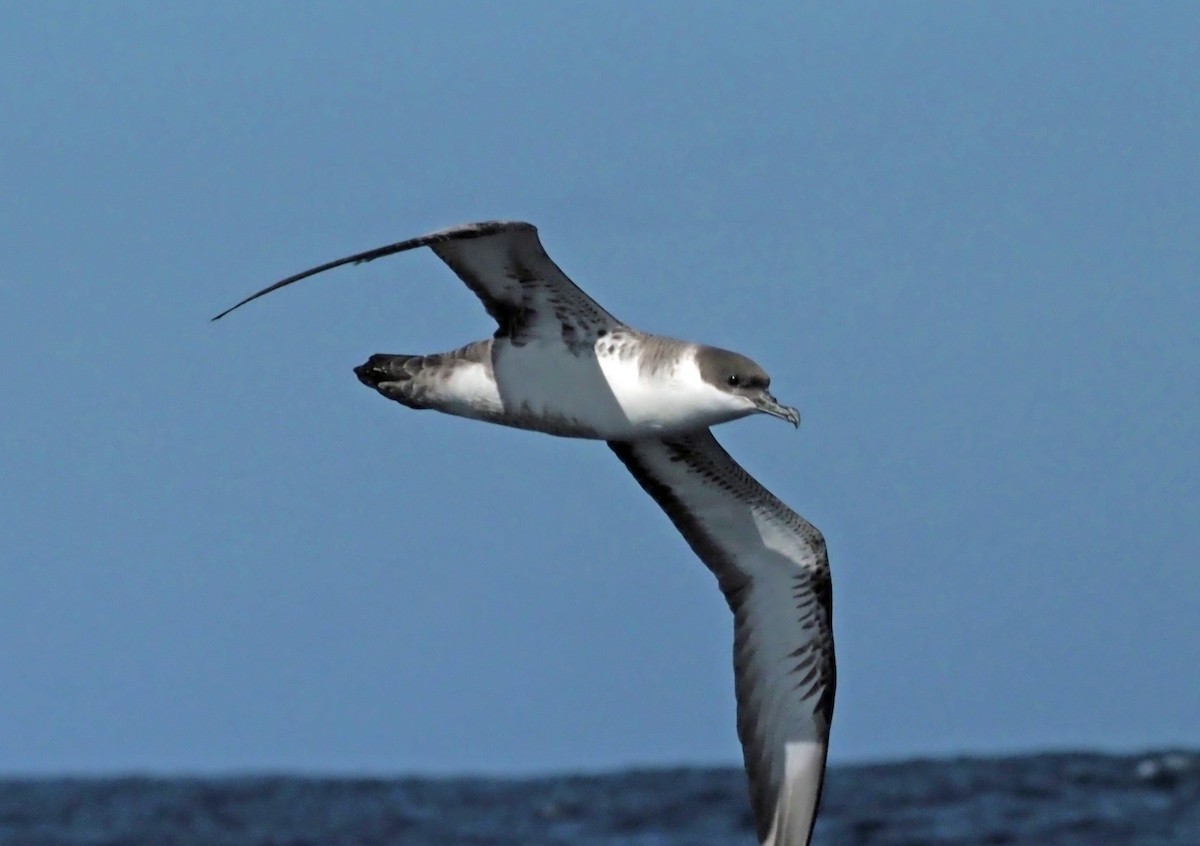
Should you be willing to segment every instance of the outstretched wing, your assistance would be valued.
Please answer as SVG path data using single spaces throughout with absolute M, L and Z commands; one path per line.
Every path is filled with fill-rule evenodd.
M 213 318 L 217 319 L 259 297 L 303 279 L 348 264 L 358 264 L 421 247 L 430 247 L 472 290 L 499 325 L 497 336 L 511 337 L 517 344 L 534 337 L 560 337 L 568 343 L 583 343 L 593 339 L 598 331 L 622 325 L 572 282 L 546 254 L 534 226 L 524 222 L 494 221 L 461 225 L 338 259 L 285 278 L 255 293 Z
M 759 840 L 771 846 L 808 846 L 822 789 L 836 681 L 832 625 L 831 581 L 824 540 L 818 530 L 766 490 L 727 454 L 708 430 L 673 438 L 608 443 L 639 483 L 662 508 L 697 555 L 715 575 L 734 616 L 734 661 L 739 733 Z

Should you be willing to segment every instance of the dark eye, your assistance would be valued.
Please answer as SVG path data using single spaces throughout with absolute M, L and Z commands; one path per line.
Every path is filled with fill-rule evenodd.
M 727 377 L 726 381 L 728 385 L 736 387 L 740 384 L 740 377 L 735 374 Z

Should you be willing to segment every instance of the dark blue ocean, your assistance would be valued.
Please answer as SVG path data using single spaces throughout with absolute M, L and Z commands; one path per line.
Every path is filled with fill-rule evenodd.
M 487 844 L 519 846 L 753 846 L 754 840 L 741 770 L 688 768 L 522 779 L 466 778 L 307 778 L 287 776 L 212 778 L 10 778 L 0 781 L 0 844 L 7 846 L 326 846 Z M 1016 757 L 945 759 L 831 768 L 815 842 L 824 846 L 932 846 L 936 844 L 1026 844 L 1094 846 L 1200 846 L 1200 752 L 1165 752 L 1139 755 L 1045 754 Z

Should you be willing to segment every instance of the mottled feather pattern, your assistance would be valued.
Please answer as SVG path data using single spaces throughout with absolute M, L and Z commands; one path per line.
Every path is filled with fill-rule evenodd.
M 374 354 L 362 365 L 355 368 L 355 373 L 363 383 L 378 390 L 381 394 L 410 408 L 421 409 L 432 407 L 438 395 L 439 387 L 453 376 L 454 372 L 461 367 L 477 364 L 491 370 L 491 340 L 476 341 L 450 352 L 425 355 L 393 354 Z
M 480 233 L 469 238 L 447 238 L 429 243 L 434 251 L 480 298 L 488 312 L 500 324 L 495 337 L 508 337 L 515 346 L 522 346 L 535 338 L 544 339 L 557 338 L 569 348 L 579 351 L 590 349 L 602 332 L 622 325 L 572 282 L 547 255 L 539 241 L 536 228 L 527 223 L 496 223 L 475 225 Z
M 446 383 L 462 368 L 474 365 L 482 366 L 492 379 L 492 353 L 494 338 L 472 343 L 450 352 L 427 355 L 376 354 L 354 370 L 360 381 L 376 390 L 382 395 L 412 409 L 443 408 Z M 508 408 L 497 407 L 492 413 L 476 408 L 473 415 L 476 419 L 508 426 L 514 426 L 557 436 L 583 437 L 596 436 L 577 420 L 549 414 L 544 410 L 535 410 L 528 407 Z
M 580 343 L 595 337 L 599 329 L 623 325 L 580 289 L 549 259 L 540 242 L 536 227 L 523 221 L 491 221 L 457 226 L 340 258 L 285 278 L 250 295 L 214 317 L 215 321 L 255 299 L 304 279 L 349 264 L 357 265 L 422 247 L 430 247 L 478 297 L 488 313 L 500 324 L 496 337 L 517 337 L 523 344 L 532 333 L 541 337 L 562 336 L 564 318 L 573 326 L 570 331 Z
M 734 658 L 738 735 L 742 743 L 758 837 L 762 846 L 804 846 L 809 843 L 822 787 L 836 681 L 831 620 L 831 587 L 824 540 L 816 529 L 763 488 L 720 447 L 707 427 L 760 411 L 798 425 L 798 411 L 780 404 L 769 392 L 770 377 L 757 363 L 739 353 L 643 333 L 621 323 L 567 278 L 542 248 L 536 228 L 527 223 L 495 221 L 454 227 L 335 260 L 275 282 L 218 315 L 214 320 L 261 296 L 324 271 L 429 246 L 477 296 L 498 326 L 493 337 L 447 353 L 431 355 L 375 355 L 354 371 L 362 382 L 401 404 L 568 437 L 603 438 L 715 576 L 734 617 Z
M 778 742 L 781 726 L 790 724 L 789 712 L 812 714 L 814 739 L 825 743 L 832 717 L 836 680 L 832 629 L 831 586 L 823 536 L 815 528 L 762 487 L 723 450 L 709 431 L 664 440 L 608 444 L 644 489 L 655 499 L 702 561 L 711 569 L 734 615 L 734 658 L 738 724 L 760 843 L 767 841 L 782 814 L 777 802 L 784 790 L 786 748 Z M 725 526 L 719 533 L 708 523 L 713 508 L 725 515 L 741 511 L 794 541 L 785 557 Z M 776 657 L 766 656 L 760 638 L 774 607 L 782 602 L 790 605 L 797 645 Z M 746 570 L 743 561 L 773 568 L 777 560 L 791 571 L 781 580 Z M 818 772 L 812 808 L 802 810 L 810 821 L 819 797 L 823 777 Z M 787 686 L 782 693 L 777 679 L 785 674 Z M 785 707 L 778 697 L 795 700 Z M 785 668 L 772 664 L 776 660 L 788 662 Z M 797 837 L 811 836 L 811 828 Z

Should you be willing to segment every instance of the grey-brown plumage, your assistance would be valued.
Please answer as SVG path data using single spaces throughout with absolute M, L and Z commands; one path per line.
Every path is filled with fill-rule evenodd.
M 711 346 L 703 346 L 697 351 L 696 360 L 701 376 L 707 383 L 723 389 L 734 388 L 768 388 L 770 383 L 770 378 L 763 368 L 755 362 L 742 354 Z
M 498 325 L 493 337 L 435 355 L 375 354 L 354 370 L 361 382 L 409 408 L 428 409 L 562 436 L 604 439 L 647 492 L 655 499 L 716 578 L 734 616 L 734 655 L 738 722 L 759 841 L 766 846 L 805 846 L 809 840 L 822 786 L 835 686 L 829 570 L 823 540 L 817 530 L 765 490 L 719 446 L 707 427 L 760 412 L 800 425 L 797 410 L 780 404 L 769 391 L 770 378 L 758 364 L 739 353 L 641 332 L 618 321 L 567 278 L 546 253 L 533 226 L 520 222 L 489 222 L 460 226 L 349 256 L 288 277 L 244 299 L 218 317 L 265 294 L 324 271 L 429 246 L 476 294 Z
M 421 409 L 436 407 L 441 387 L 459 370 L 473 364 L 481 365 L 489 375 L 491 371 L 491 339 L 472 343 L 451 352 L 425 355 L 399 354 L 373 354 L 365 363 L 354 368 L 355 374 L 364 385 L 375 389 L 384 396 L 410 408 Z
M 728 455 L 708 430 L 678 437 L 608 444 L 644 489 L 659 504 L 693 550 L 715 575 L 734 617 L 734 661 L 739 729 L 759 842 L 776 846 L 805 846 L 809 843 L 821 795 L 836 683 L 832 622 L 832 589 L 824 539 L 818 530 L 771 494 Z
M 573 283 L 547 255 L 533 225 L 520 221 L 493 221 L 458 226 L 337 259 L 283 279 L 247 297 L 212 319 L 216 320 L 262 296 L 325 271 L 425 247 L 434 251 L 477 296 L 498 325 L 489 345 L 481 341 L 451 352 L 432 355 L 377 355 L 355 370 L 360 379 L 383 395 L 412 408 L 432 408 L 485 421 L 573 437 L 617 439 L 696 429 L 761 411 L 799 425 L 799 413 L 778 403 L 766 388 L 769 381 L 757 364 L 735 353 L 641 332 L 616 319 Z M 743 383 L 722 381 L 719 373 L 730 366 L 747 375 Z M 487 367 L 470 369 L 483 351 L 488 355 Z M 703 361 L 712 379 L 696 377 Z M 712 387 L 723 397 L 703 396 Z M 647 403 L 649 385 L 658 394 Z M 389 368 L 379 365 L 385 359 L 395 359 Z
M 621 324 L 572 282 L 547 255 L 532 224 L 514 221 L 493 221 L 459 226 L 347 256 L 287 277 L 247 297 L 214 317 L 215 321 L 255 299 L 312 276 L 349 264 L 358 264 L 428 246 L 461 278 L 499 325 L 494 337 L 510 338 L 515 345 L 525 344 L 532 334 L 557 335 L 570 345 L 584 345 Z

